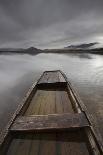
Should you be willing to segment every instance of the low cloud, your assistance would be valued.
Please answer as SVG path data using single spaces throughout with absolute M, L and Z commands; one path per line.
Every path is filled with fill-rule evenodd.
M 19 1 L 13 0 L 10 1 L 6 0 L 1 0 L 0 3 L 0 47 L 22 47 L 35 46 L 41 48 L 49 48 L 62 47 L 67 45 L 70 43 L 74 43 L 94 41 L 100 41 L 102 42 L 99 38 L 103 36 L 103 1 L 101 0 L 77 0 L 79 1 L 71 0 L 51 0 L 53 1 L 47 0 L 22 0 L 24 1 L 18 0 Z

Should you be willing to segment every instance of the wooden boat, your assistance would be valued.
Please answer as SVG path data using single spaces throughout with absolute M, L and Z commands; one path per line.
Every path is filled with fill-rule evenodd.
M 71 85 L 68 81 L 65 75 L 60 71 L 45 71 L 42 75 L 36 84 L 34 84 L 27 94 L 23 101 L 19 106 L 8 125 L 2 134 L 0 140 L 0 155 L 102 155 L 103 151 L 102 142 L 98 135 L 94 131 L 93 127 L 86 109 L 74 91 Z

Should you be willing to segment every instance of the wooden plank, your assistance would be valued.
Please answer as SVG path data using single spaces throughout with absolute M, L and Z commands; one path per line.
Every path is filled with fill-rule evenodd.
M 58 134 L 59 138 L 60 140 L 61 138 L 61 145 L 60 143 L 61 147 L 60 145 L 61 149 L 61 155 L 89 155 L 88 147 L 86 143 L 86 138 L 82 131 L 80 132 L 81 131 L 77 131 L 73 133 L 72 131 L 70 134 L 65 133 L 61 133 L 61 135 Z M 69 139 L 69 143 L 68 141 Z
M 7 154 L 9 155 L 13 155 L 13 154 L 17 155 L 15 154 L 19 155 L 23 154 L 21 155 L 28 155 L 30 150 L 31 145 L 30 147 L 31 143 L 31 137 L 32 139 L 31 135 L 28 135 L 24 137 L 23 136 L 19 136 L 17 140 L 15 142 L 15 138 L 13 142 L 12 141 L 11 150 L 10 148 Z
M 37 90 L 37 91 L 30 104 L 26 112 L 25 111 L 25 116 L 36 115 L 42 115 L 51 114 L 55 113 L 55 91 L 53 90 Z
M 71 101 L 70 100 L 67 92 L 64 90 L 60 91 L 62 90 L 59 90 L 55 92 L 56 94 L 56 105 L 55 110 L 56 108 L 56 113 L 60 113 L 58 114 L 62 113 L 60 114 L 67 113 L 74 113 L 74 112 Z
M 88 140 L 90 144 L 91 150 L 92 148 L 93 155 L 99 155 L 99 151 L 96 143 L 94 140 L 94 137 L 92 133 L 91 132 L 90 128 L 88 129 L 89 128 L 85 128 L 85 132 L 87 133 Z
M 50 72 L 48 73 L 49 72 L 45 72 L 38 82 L 38 84 L 44 83 L 48 83 L 48 80 L 50 76 Z
M 37 84 L 37 82 L 33 84 L 30 88 L 21 102 L 18 106 L 18 107 L 14 113 L 12 117 L 3 131 L 1 132 L 0 137 L 0 147 L 1 147 L 7 137 L 8 137 L 9 133 L 9 129 L 14 121 L 18 115 L 18 114 L 22 113 L 21 112 L 25 107 L 28 102 L 31 98 L 33 93 L 35 92 Z
M 39 154 L 42 155 L 56 155 L 56 146 L 55 143 L 56 145 L 55 138 L 56 136 L 55 135 L 57 134 L 53 133 L 54 134 L 50 133 L 45 133 L 41 134 L 40 148 Z
M 62 91 L 61 94 L 61 99 L 63 106 L 63 112 L 66 113 L 74 113 L 73 107 L 68 95 L 66 91 Z
M 38 130 L 36 131 L 45 130 L 60 130 L 73 129 L 83 127 L 89 126 L 88 122 L 84 114 L 82 113 L 80 114 L 74 114 L 76 115 L 70 114 L 62 114 L 58 115 L 60 114 L 50 115 L 44 115 L 46 116 L 42 115 L 40 117 L 40 115 L 29 117 L 18 117 L 13 124 L 10 130 L 15 131 L 27 131 Z
M 55 77 L 55 73 L 52 74 L 50 71 L 48 74 L 48 78 L 46 83 L 55 83 L 55 79 L 56 81 Z
M 24 155 L 26 154 L 31 155 L 35 154 L 36 155 L 71 155 L 75 155 L 76 152 L 76 155 L 90 155 L 89 151 L 88 149 L 89 145 L 86 140 L 86 136 L 85 135 L 84 130 L 80 129 L 82 130 L 77 130 L 77 132 L 74 131 L 70 132 L 58 132 L 44 133 L 46 132 L 40 133 L 33 132 L 31 133 L 20 133 L 14 134 L 13 140 L 12 140 L 11 144 L 10 144 L 8 149 L 6 155 Z
M 56 94 L 56 98 L 55 109 L 57 114 L 63 114 L 63 106 L 61 102 L 61 100 L 60 91 L 56 91 L 55 94 Z
M 36 111 L 37 113 L 36 114 L 38 115 L 38 110 L 37 109 L 39 106 L 39 102 L 42 96 L 42 94 L 40 90 L 37 90 L 32 99 L 31 102 L 30 102 L 28 107 L 24 115 L 26 116 L 35 114 Z M 36 104 L 38 101 L 38 105 Z
M 70 113 L 74 113 L 74 112 L 71 102 L 70 103 L 69 97 L 66 91 L 65 92 L 65 88 L 64 90 L 54 89 L 48 89 L 50 90 L 46 89 L 48 90 L 37 90 L 37 93 L 36 91 L 35 95 L 31 101 L 31 102 L 26 112 L 25 111 L 25 116 L 36 115 L 42 115 L 53 114 L 58 113 L 56 114 Z
M 46 92 L 48 92 L 46 100 L 46 105 L 44 105 L 44 115 L 50 114 L 54 114 L 55 112 L 55 91 L 51 91 L 53 90 L 49 91 Z
M 36 134 L 18 134 L 20 135 L 16 135 L 14 139 L 12 141 L 10 145 L 8 151 L 7 149 L 6 155 L 30 155 L 34 154 L 35 151 L 35 155 L 38 155 L 39 145 L 40 141 L 39 139 L 40 135 Z
M 38 82 L 38 84 L 42 83 L 46 83 L 48 78 L 48 73 L 43 73 L 43 74 Z
M 49 83 L 53 83 L 62 82 L 60 83 L 64 82 L 62 83 L 66 82 L 66 81 L 62 74 L 58 71 L 56 72 L 45 72 L 44 74 L 39 81 L 38 84 Z
M 62 74 L 60 73 L 62 72 L 58 72 L 59 82 L 65 82 L 66 81 Z

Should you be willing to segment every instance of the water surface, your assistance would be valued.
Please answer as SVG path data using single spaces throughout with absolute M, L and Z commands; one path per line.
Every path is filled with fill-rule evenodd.
M 66 73 L 67 77 L 78 92 L 81 98 L 84 102 L 86 106 L 90 113 L 91 114 L 92 114 L 101 133 L 103 135 L 103 102 L 103 56 L 100 55 L 84 54 L 39 54 L 34 56 L 28 55 L 19 55 L 16 54 L 12 55 L 0 55 L 0 129 L 1 131 L 10 119 L 15 110 L 30 86 L 31 86 L 33 82 L 37 80 L 42 72 L 46 70 L 52 70 L 59 69 Z

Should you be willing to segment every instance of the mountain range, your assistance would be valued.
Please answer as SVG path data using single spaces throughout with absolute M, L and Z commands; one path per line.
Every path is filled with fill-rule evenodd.
M 0 49 L 0 53 L 18 53 L 29 54 L 33 55 L 44 52 L 40 49 L 33 47 L 31 47 L 26 49 L 18 48 L 2 48 Z
M 28 49 L 18 48 L 0 48 L 0 53 L 13 53 L 24 54 L 28 54 L 35 55 L 41 53 L 94 53 L 103 54 L 103 46 L 102 48 L 98 42 L 93 42 L 91 43 L 86 43 L 75 45 L 70 45 L 66 47 L 59 49 L 48 49 L 42 50 L 34 47 L 26 48 Z
M 74 45 L 67 46 L 66 48 L 71 49 L 89 49 L 94 48 L 95 45 L 100 44 L 98 42 L 94 42 L 92 43 L 87 43 Z

